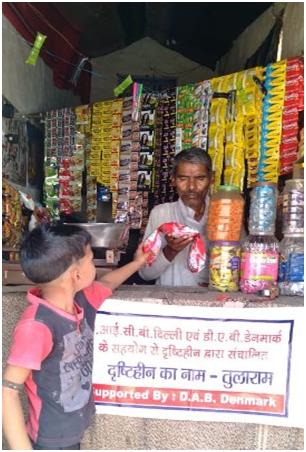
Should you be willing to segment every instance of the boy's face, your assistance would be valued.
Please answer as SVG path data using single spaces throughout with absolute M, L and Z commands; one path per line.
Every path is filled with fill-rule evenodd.
M 198 164 L 186 162 L 180 162 L 177 166 L 175 175 L 172 178 L 172 183 L 176 190 L 178 195 L 185 205 L 196 211 L 202 206 L 209 188 L 211 180 L 211 176 L 207 167 L 203 164 Z
M 78 290 L 81 290 L 91 285 L 94 280 L 96 275 L 96 271 L 95 266 L 93 260 L 93 253 L 90 245 L 86 245 L 86 251 L 84 257 L 78 260 L 77 264 L 78 274 L 78 283 L 79 287 Z

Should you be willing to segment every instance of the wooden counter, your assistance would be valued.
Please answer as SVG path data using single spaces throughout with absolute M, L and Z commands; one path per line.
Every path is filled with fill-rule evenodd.
M 243 423 L 205 422 L 182 421 L 140 418 L 106 415 L 96 415 L 92 425 L 85 434 L 82 444 L 82 449 L 93 450 L 110 450 L 119 449 L 123 450 L 190 449 L 215 450 L 304 450 L 303 439 L 303 429 Z M 122 286 L 115 293 L 116 298 L 145 303 L 156 300 L 160 303 L 175 305 L 191 305 L 207 307 L 223 306 L 225 301 L 219 301 L 221 293 L 209 291 L 205 288 L 181 288 L 150 286 Z M 25 293 L 26 286 L 15 287 L 7 286 L 3 288 L 3 359 L 6 359 L 13 329 L 20 315 L 26 306 Z M 303 306 L 303 297 L 280 297 L 272 301 L 268 300 L 261 301 L 257 296 L 248 296 L 240 293 L 224 294 L 243 303 L 246 308 L 261 307 Z

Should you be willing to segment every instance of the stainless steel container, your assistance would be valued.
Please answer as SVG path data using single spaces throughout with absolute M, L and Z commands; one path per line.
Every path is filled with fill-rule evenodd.
M 127 225 L 118 223 L 64 223 L 64 225 L 73 225 L 78 226 L 88 231 L 92 238 L 92 247 L 97 248 L 103 248 L 116 250 L 118 249 L 122 249 L 126 246 L 128 242 L 129 228 Z

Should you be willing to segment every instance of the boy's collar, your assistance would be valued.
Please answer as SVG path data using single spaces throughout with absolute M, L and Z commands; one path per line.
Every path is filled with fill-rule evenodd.
M 38 287 L 32 287 L 34 288 L 30 288 L 27 293 L 27 299 L 32 302 L 37 302 L 44 301 L 43 297 L 42 299 L 41 289 Z
M 76 318 L 74 314 L 70 314 L 68 313 L 62 309 L 50 303 L 42 297 L 41 289 L 38 287 L 33 287 L 28 290 L 27 295 L 27 300 L 32 304 L 39 304 L 43 305 L 62 316 L 68 317 L 74 320 L 76 320 Z M 81 308 L 75 301 L 73 306 L 77 307 L 77 317 L 80 321 L 83 317 L 83 308 Z

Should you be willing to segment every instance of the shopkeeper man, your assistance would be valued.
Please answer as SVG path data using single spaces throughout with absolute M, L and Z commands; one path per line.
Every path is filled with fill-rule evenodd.
M 198 230 L 201 236 L 206 241 L 206 250 L 209 244 L 205 238 L 205 227 L 207 222 L 209 198 L 208 192 L 212 179 L 212 168 L 210 156 L 201 148 L 190 148 L 182 151 L 175 156 L 173 166 L 172 183 L 176 190 L 179 197 L 178 201 L 155 206 L 151 211 L 144 236 L 146 238 L 163 223 L 176 222 Z M 162 250 L 151 266 L 146 266 L 139 271 L 140 276 L 145 280 L 156 280 L 156 285 L 171 286 L 195 286 L 208 284 L 208 258 L 205 267 L 200 273 L 192 273 L 187 266 L 187 257 L 192 238 L 175 238 L 168 234 L 163 237 Z

